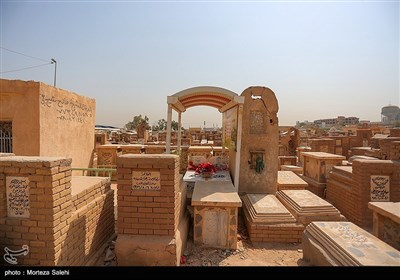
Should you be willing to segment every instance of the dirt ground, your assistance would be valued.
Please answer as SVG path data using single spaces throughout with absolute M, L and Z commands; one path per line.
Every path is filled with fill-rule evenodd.
M 253 243 L 248 240 L 247 231 L 240 216 L 239 215 L 238 235 L 238 248 L 235 250 L 210 248 L 194 245 L 192 230 L 189 232 L 186 249 L 184 251 L 184 255 L 181 259 L 181 266 L 308 266 L 309 264 L 302 259 L 302 248 L 300 243 Z M 114 241 L 108 247 L 96 265 L 103 266 L 116 266 L 116 261 L 114 253 Z
M 187 245 L 181 265 L 182 266 L 308 266 L 308 263 L 302 259 L 302 251 L 300 243 L 253 243 L 248 240 L 247 231 L 241 218 L 239 215 L 238 236 L 238 250 L 229 250 L 210 248 L 206 248 L 194 245 L 193 240 L 192 232 L 189 233 Z
M 302 258 L 302 248 L 300 243 L 253 243 L 248 240 L 248 234 L 241 215 L 238 216 L 238 250 L 229 250 L 201 247 L 193 244 L 193 226 L 191 223 L 188 237 L 187 244 L 181 266 L 309 266 Z M 107 256 L 107 249 L 104 255 L 104 263 L 101 259 L 98 265 L 115 266 L 115 256 L 113 250 L 113 245 L 110 245 L 111 252 Z M 116 191 L 117 184 L 112 184 L 112 188 Z M 115 207 L 117 204 L 117 198 L 115 194 Z M 117 208 L 114 212 L 117 213 Z

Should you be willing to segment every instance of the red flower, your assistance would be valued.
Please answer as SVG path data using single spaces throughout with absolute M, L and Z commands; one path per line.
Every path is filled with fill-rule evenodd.
M 188 170 L 196 170 L 197 166 L 194 165 L 193 161 L 189 161 L 189 164 L 187 165 L 189 165 L 187 169 Z
M 216 171 L 216 167 L 209 162 L 205 162 L 207 163 L 203 163 L 199 164 L 195 170 L 195 174 L 202 174 L 204 172 L 208 172 L 215 173 Z

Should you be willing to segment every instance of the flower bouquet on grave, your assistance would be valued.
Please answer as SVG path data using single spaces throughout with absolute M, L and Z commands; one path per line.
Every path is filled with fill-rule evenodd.
M 205 162 L 207 163 L 202 163 L 198 165 L 195 171 L 196 176 L 197 175 L 201 175 L 204 178 L 210 178 L 216 171 L 216 167 L 209 162 Z
M 197 166 L 192 162 L 194 161 L 189 161 L 188 165 L 187 170 L 194 170 L 194 172 L 197 168 Z

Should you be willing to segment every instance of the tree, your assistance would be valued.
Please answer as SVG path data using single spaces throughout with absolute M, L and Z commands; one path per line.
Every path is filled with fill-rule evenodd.
M 152 128 L 152 130 L 157 131 L 163 131 L 167 129 L 167 121 L 164 119 L 160 119 L 159 121 L 158 119 L 157 125 L 153 125 Z M 173 120 L 171 122 L 171 129 L 177 131 L 178 129 L 178 122 Z
M 147 124 L 146 125 L 146 129 L 148 129 L 151 127 L 148 124 L 149 118 L 145 115 L 143 119 L 142 115 L 137 115 L 135 116 L 134 116 L 133 120 L 128 122 L 125 126 L 126 129 L 131 130 L 136 130 L 139 125 L 143 123 Z
M 158 130 L 161 131 L 166 130 L 167 126 L 167 121 L 164 119 L 160 119 L 160 121 L 159 119 L 157 123 L 158 125 Z
M 173 130 L 177 131 L 178 129 L 178 122 L 177 122 L 173 120 L 172 119 L 171 126 L 172 130 Z

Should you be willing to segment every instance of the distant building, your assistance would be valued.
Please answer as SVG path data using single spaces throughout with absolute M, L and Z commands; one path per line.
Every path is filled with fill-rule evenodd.
M 400 109 L 398 106 L 392 105 L 387 105 L 389 106 L 382 107 L 381 114 L 381 120 L 383 124 L 392 124 L 397 121 L 400 121 Z
M 313 125 L 313 122 L 309 122 L 308 120 L 303 120 L 305 121 L 296 121 L 296 127 L 306 126 Z
M 319 127 L 328 127 L 337 126 L 354 125 L 359 123 L 359 118 L 355 117 L 351 117 L 339 116 L 336 118 L 322 119 L 316 120 L 315 119 L 314 124 Z

